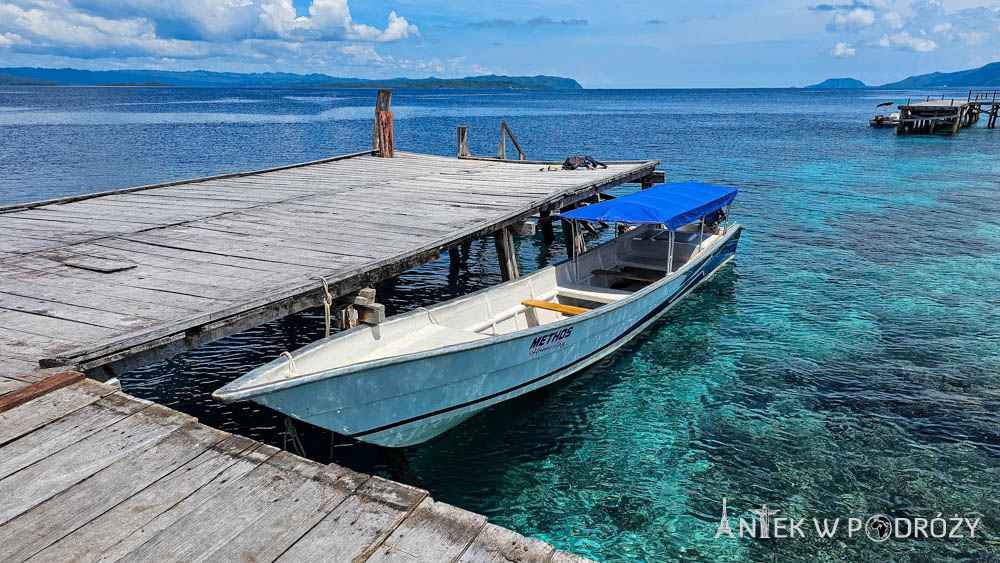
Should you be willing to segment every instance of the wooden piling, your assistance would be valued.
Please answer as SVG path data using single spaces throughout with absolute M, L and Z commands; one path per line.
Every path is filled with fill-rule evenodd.
M 500 266 L 502 280 L 507 281 L 518 278 L 519 276 L 513 237 L 513 231 L 509 228 L 504 228 L 494 233 L 494 242 Z
M 457 131 L 458 137 L 457 141 L 458 147 L 458 157 L 464 157 L 471 156 L 471 153 L 467 144 L 467 126 L 458 126 Z
M 502 137 L 504 133 L 509 137 L 515 148 L 518 152 L 518 160 L 527 160 L 525 154 L 522 150 L 512 132 L 510 128 L 505 121 L 501 121 L 502 131 Z
M 393 115 L 391 111 L 379 111 L 377 114 L 377 122 L 380 140 L 379 155 L 384 158 L 393 158 L 394 152 Z
M 372 150 L 376 151 L 380 150 L 380 134 L 378 116 L 378 112 L 383 111 L 390 111 L 392 91 L 390 90 L 379 90 L 376 101 L 375 114 L 375 122 L 373 127 L 372 144 Z
M 541 227 L 543 243 L 547 246 L 553 244 L 555 240 L 553 224 L 553 220 L 551 220 L 551 211 L 540 211 L 540 220 L 539 222 Z

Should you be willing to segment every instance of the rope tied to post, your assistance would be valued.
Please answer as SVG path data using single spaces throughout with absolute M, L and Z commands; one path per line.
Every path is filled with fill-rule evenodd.
M 330 337 L 331 321 L 331 308 L 333 303 L 333 299 L 330 293 L 327 280 L 324 276 L 314 275 L 308 279 L 316 279 L 321 281 L 325 295 L 323 299 L 323 303 L 325 312 L 325 337 Z

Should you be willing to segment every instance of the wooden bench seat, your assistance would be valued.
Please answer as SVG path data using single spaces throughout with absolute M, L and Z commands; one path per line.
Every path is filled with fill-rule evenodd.
M 549 310 L 561 313 L 568 316 L 572 316 L 588 312 L 590 309 L 554 303 L 546 301 L 534 300 L 530 300 L 522 301 L 521 304 L 527 307 L 532 307 Z
M 624 298 L 632 294 L 632 292 L 608 288 L 599 287 L 587 285 L 567 284 L 560 284 L 557 289 L 558 295 L 575 299 L 600 303 L 611 303 Z

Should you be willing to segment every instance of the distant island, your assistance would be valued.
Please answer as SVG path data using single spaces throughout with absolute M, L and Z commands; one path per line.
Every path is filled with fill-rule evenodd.
M 126 82 L 121 83 L 113 83 L 101 84 L 98 86 L 119 87 L 171 87 L 174 85 L 160 82 L 148 82 L 144 83 Z
M 229 87 L 336 88 L 416 88 L 519 89 L 582 89 L 581 85 L 573 79 L 553 76 L 509 76 L 487 75 L 453 79 L 431 78 L 420 79 L 402 78 L 372 80 L 368 79 L 336 77 L 322 74 L 266 73 L 230 73 L 202 71 L 124 70 L 95 71 L 66 68 L 55 69 L 32 67 L 16 67 L 12 68 L 0 68 L 0 84 L 15 85 L 143 86 Z
M 867 88 L 867 85 L 863 82 L 859 80 L 851 78 L 831 78 L 817 84 L 806 86 L 807 89 L 844 89 Z
M 55 85 L 58 83 L 37 79 L 24 77 L 6 73 L 0 73 L 0 85 L 30 85 L 34 86 L 39 85 Z
M 882 88 L 928 88 L 951 87 L 1000 87 L 1000 62 L 996 62 L 974 69 L 947 73 L 937 72 L 916 76 L 912 76 L 900 81 L 883 85 Z
M 994 62 L 975 69 L 947 73 L 935 72 L 916 76 L 912 76 L 900 81 L 869 87 L 859 80 L 851 78 L 830 78 L 820 83 L 804 87 L 809 89 L 824 88 L 869 88 L 892 89 L 910 89 L 956 87 L 1000 87 L 1000 62 Z

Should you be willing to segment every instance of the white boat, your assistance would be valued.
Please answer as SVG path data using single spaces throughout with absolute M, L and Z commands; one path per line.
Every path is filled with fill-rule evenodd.
M 689 182 L 657 186 L 627 196 L 580 208 L 562 216 L 575 226 L 577 220 L 636 223 L 640 226 L 571 259 L 520 278 L 433 306 L 394 316 L 377 325 L 362 325 L 320 340 L 254 370 L 216 391 L 213 396 L 225 402 L 251 400 L 292 417 L 366 442 L 393 447 L 417 444 L 440 434 L 490 406 L 536 390 L 582 370 L 619 349 L 732 259 L 743 227 L 729 224 L 727 211 L 738 190 Z M 701 227 L 708 216 L 725 217 L 725 226 Z
M 900 119 L 900 112 L 894 112 L 886 109 L 897 103 L 903 102 L 885 102 L 877 105 L 874 115 L 868 121 L 870 126 L 878 128 L 889 127 L 897 127 Z

